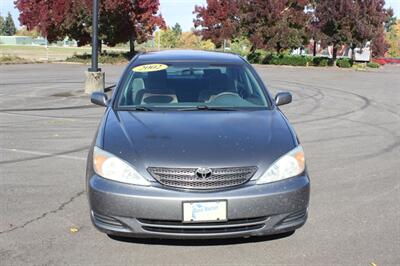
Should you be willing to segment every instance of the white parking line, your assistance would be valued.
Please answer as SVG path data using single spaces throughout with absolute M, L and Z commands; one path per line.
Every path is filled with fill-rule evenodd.
M 60 155 L 49 153 L 34 151 L 17 149 L 5 148 L 1 148 L 0 146 L 0 150 L 14 152 L 27 154 L 43 156 L 49 156 L 61 158 L 75 160 L 86 160 L 86 158 L 74 156 L 66 155 Z

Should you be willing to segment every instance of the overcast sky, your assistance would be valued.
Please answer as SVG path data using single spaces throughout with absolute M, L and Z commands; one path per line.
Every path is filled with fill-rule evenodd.
M 193 25 L 193 18 L 194 18 L 192 13 L 195 5 L 205 5 L 206 0 L 160 0 L 161 12 L 167 24 L 171 26 L 178 22 L 182 27 L 184 31 L 188 31 Z M 9 11 L 13 16 L 17 26 L 19 26 L 18 17 L 18 10 L 15 9 L 13 4 L 14 0 L 0 0 L 0 15 L 5 16 Z M 391 6 L 395 12 L 395 14 L 399 19 L 400 15 L 400 0 L 386 0 L 387 6 Z

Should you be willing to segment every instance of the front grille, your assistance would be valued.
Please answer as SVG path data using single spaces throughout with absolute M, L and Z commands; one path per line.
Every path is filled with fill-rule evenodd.
M 181 234 L 217 234 L 241 232 L 251 231 L 261 229 L 265 224 L 267 217 L 257 217 L 253 218 L 243 219 L 230 220 L 226 222 L 215 222 L 192 224 L 182 223 L 181 221 L 161 220 L 142 219 L 138 219 L 139 222 L 144 230 L 154 232 L 164 233 Z
M 179 188 L 205 190 L 224 188 L 236 186 L 246 183 L 254 175 L 257 170 L 257 167 L 243 167 L 221 168 L 211 168 L 211 174 L 206 177 L 200 177 L 196 174 L 197 168 L 171 168 L 151 167 L 147 169 L 151 175 L 160 183 L 166 186 Z

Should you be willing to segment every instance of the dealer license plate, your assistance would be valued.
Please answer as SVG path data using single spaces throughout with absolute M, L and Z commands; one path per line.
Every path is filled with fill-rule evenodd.
M 227 221 L 227 201 L 207 201 L 203 202 L 183 202 L 183 222 L 189 223 L 192 222 L 210 222 Z

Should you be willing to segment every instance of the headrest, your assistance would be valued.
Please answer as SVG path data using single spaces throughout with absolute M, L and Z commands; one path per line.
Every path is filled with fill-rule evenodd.
M 204 69 L 203 71 L 203 75 L 205 78 L 209 78 L 209 77 L 221 74 L 221 70 L 219 69 Z
M 148 72 L 147 85 L 147 89 L 151 89 L 149 90 L 156 89 L 166 89 L 167 85 L 167 74 L 166 70 L 159 70 L 161 71 Z
M 217 74 L 219 75 L 214 75 L 210 77 L 209 86 L 210 89 L 214 89 L 226 91 L 235 91 L 234 87 L 235 87 L 233 80 L 229 78 L 228 77 L 226 74 Z

